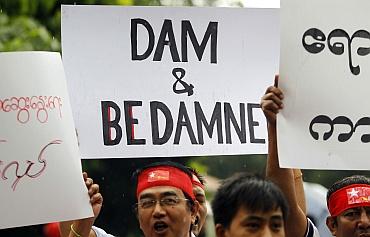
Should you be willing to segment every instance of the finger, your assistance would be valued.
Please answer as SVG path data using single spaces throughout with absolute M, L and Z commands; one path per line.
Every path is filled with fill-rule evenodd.
M 97 184 L 92 184 L 88 191 L 90 197 L 97 193 L 99 193 L 99 185 Z
M 281 99 L 274 94 L 270 93 L 268 94 L 263 96 L 261 100 L 261 107 L 263 110 L 265 106 L 269 106 L 273 105 L 277 108 L 282 109 L 283 105 L 283 103 Z
M 281 99 L 285 98 L 284 97 L 283 93 L 280 88 L 278 88 L 274 86 L 271 86 L 267 88 L 264 96 L 271 94 L 273 94 L 280 98 Z
M 93 180 L 91 178 L 87 178 L 85 181 L 85 184 L 88 189 L 90 189 L 93 184 Z
M 265 102 L 266 101 L 270 101 L 279 105 L 282 104 L 282 99 L 277 95 L 273 93 L 267 93 L 269 94 L 265 94 L 261 99 L 261 103 Z
M 276 113 L 280 111 L 279 110 L 283 108 L 283 106 L 282 102 L 278 100 L 278 103 L 277 103 L 273 100 L 262 100 L 260 105 L 262 110 L 265 111 L 267 110 L 272 111 Z
M 88 177 L 87 173 L 85 172 L 81 173 L 83 174 L 83 178 L 85 181 Z
M 267 112 L 271 112 L 275 114 L 276 114 L 280 111 L 281 107 L 275 103 L 274 103 L 270 101 L 267 101 L 261 104 L 262 111 L 265 113 Z
M 101 194 L 102 193 L 98 193 L 94 194 L 90 199 L 90 202 L 92 205 L 97 204 L 102 204 L 103 202 L 103 198 Z
M 274 86 L 270 86 L 266 89 L 265 94 L 266 94 L 270 93 L 274 88 L 277 88 Z

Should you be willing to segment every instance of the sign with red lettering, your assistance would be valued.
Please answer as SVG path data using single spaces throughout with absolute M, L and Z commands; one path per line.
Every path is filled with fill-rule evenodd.
M 81 151 L 84 158 L 196 156 L 209 155 L 255 154 L 266 154 L 266 121 L 259 107 L 260 97 L 271 83 L 278 67 L 279 46 L 277 9 L 148 7 L 86 6 L 62 6 L 62 15 L 63 61 L 65 66 L 76 126 L 79 134 Z
M 79 219 L 92 215 L 86 188 L 82 179 L 80 159 L 66 85 L 63 67 L 59 53 L 43 52 L 15 52 L 11 53 L 0 53 L 0 144 L 1 155 L 0 160 L 0 211 L 7 214 L 0 219 L 0 229 L 72 219 Z
M 284 108 L 278 119 L 278 135 L 280 164 L 284 167 L 295 167 L 317 169 L 323 169 L 368 170 L 370 166 L 368 155 L 370 151 L 370 108 L 365 104 L 368 100 L 368 89 L 370 85 L 370 25 L 368 18 L 369 1 L 359 0 L 355 3 L 343 0 L 331 0 L 327 1 L 311 0 L 298 1 L 290 0 L 283 0 L 281 4 L 281 74 L 279 84 L 285 94 L 284 103 Z

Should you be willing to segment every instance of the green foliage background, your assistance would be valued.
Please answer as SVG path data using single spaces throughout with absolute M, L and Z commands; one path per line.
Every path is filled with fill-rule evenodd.
M 61 38 L 60 31 L 61 15 L 60 4 L 99 4 L 122 5 L 162 5 L 162 0 L 89 0 L 69 1 L 47 0 L 0 0 L 0 52 L 11 51 L 27 51 L 32 50 L 55 51 L 61 51 Z M 139 230 L 135 216 L 131 210 L 131 206 L 135 202 L 133 186 L 130 180 L 131 173 L 137 168 L 147 163 L 163 159 L 152 158 L 150 159 L 115 159 L 93 160 L 83 160 L 83 167 L 95 181 L 100 184 L 102 193 L 104 197 L 104 206 L 101 214 L 97 221 L 96 225 L 102 227 L 117 236 L 140 236 Z M 264 174 L 266 155 L 251 155 L 249 156 L 228 156 L 181 158 L 171 158 L 171 160 L 189 164 L 198 169 L 202 174 L 215 176 L 221 179 L 225 178 L 236 172 L 246 171 Z M 326 171 L 308 170 L 303 172 L 306 181 L 321 183 L 327 187 L 339 178 L 354 174 L 370 175 L 368 171 Z M 0 230 L 0 236 L 9 236 L 13 237 L 22 236 L 43 236 L 42 225 L 35 226 Z M 172 1 L 165 2 L 174 5 L 194 5 L 193 0 L 176 0 Z M 217 3 L 213 0 L 204 0 L 202 4 L 211 6 Z M 241 6 L 241 2 L 235 1 L 235 6 Z M 299 153 L 296 158 L 299 159 Z

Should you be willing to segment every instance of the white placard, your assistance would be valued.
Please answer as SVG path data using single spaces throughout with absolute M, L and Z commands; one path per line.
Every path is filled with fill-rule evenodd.
M 285 107 L 278 119 L 278 133 L 280 164 L 285 167 L 295 167 L 319 169 L 358 169 L 368 170 L 370 166 L 368 156 L 370 149 L 370 108 L 367 104 L 369 95 L 370 79 L 370 24 L 368 17 L 369 1 L 359 0 L 355 3 L 343 0 L 320 1 L 316 0 L 304 1 L 282 0 L 281 11 L 281 79 L 279 83 L 285 94 Z
M 266 153 L 266 121 L 259 107 L 259 101 L 267 86 L 271 84 L 278 67 L 279 42 L 278 33 L 278 9 L 185 8 L 155 7 L 71 6 L 62 6 L 62 42 L 63 56 L 76 126 L 78 130 L 81 150 L 83 158 L 106 157 L 154 157 L 244 154 L 257 154 Z
M 43 52 L 15 52 L 11 53 L 0 53 L 0 118 L 1 122 L 0 131 L 0 147 L 1 151 L 0 166 L 0 209 L 3 214 L 0 220 L 0 229 L 21 226 L 45 223 L 63 220 L 84 218 L 92 215 L 92 211 L 85 185 L 82 178 L 79 154 L 61 58 L 59 53 Z

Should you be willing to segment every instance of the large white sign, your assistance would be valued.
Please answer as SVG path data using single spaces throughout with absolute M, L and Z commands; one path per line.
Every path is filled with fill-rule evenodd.
M 2 215 L 0 219 L 0 229 L 72 219 L 78 219 L 93 216 L 86 188 L 82 178 L 79 154 L 62 63 L 59 53 L 37 52 L 19 52 L 17 53 L 0 53 L 0 149 L 1 153 L 0 162 L 0 208 Z
M 280 164 L 286 167 L 295 167 L 321 169 L 370 169 L 369 155 L 370 149 L 370 108 L 367 104 L 369 100 L 370 76 L 370 26 L 368 10 L 370 6 L 370 2 L 365 0 L 350 1 L 340 0 L 331 0 L 327 1 L 311 0 L 298 1 L 290 0 L 283 0 L 281 7 L 281 79 L 279 83 L 285 93 L 285 108 L 278 118 L 279 148 Z
M 135 157 L 188 156 L 266 153 L 266 124 L 265 119 L 259 107 L 259 100 L 265 89 L 272 81 L 278 67 L 279 42 L 278 31 L 278 15 L 276 9 L 186 8 L 150 7 L 74 6 L 62 6 L 62 38 L 63 60 L 65 66 L 75 122 L 79 135 L 81 152 L 84 158 L 103 157 Z

